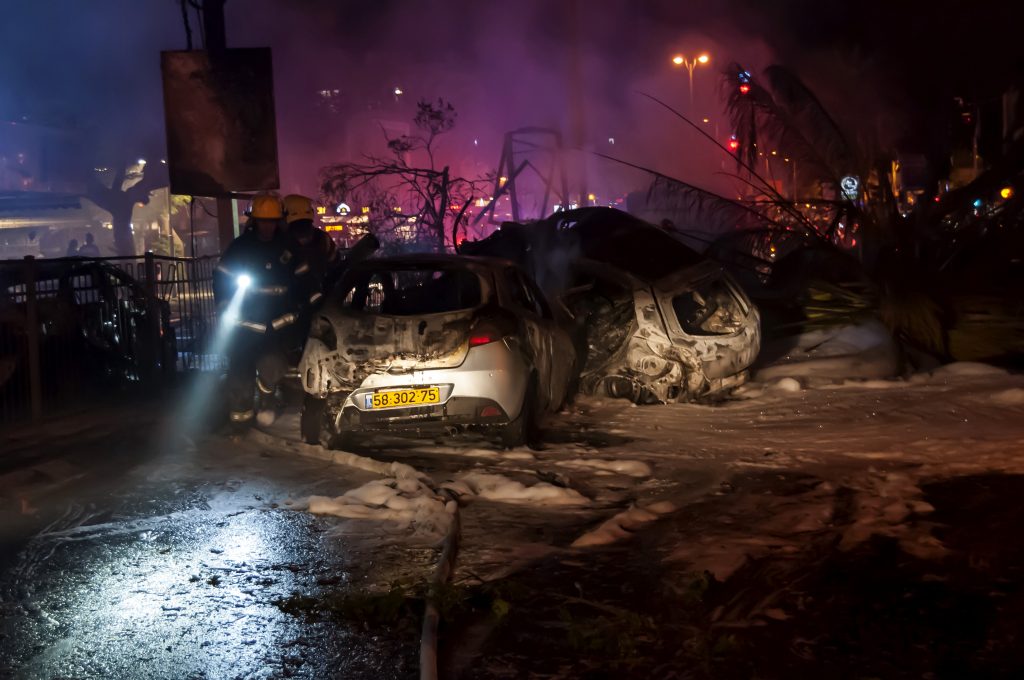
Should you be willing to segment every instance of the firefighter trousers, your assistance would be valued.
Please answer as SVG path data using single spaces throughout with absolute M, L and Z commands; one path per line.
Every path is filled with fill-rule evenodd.
M 269 336 L 256 339 L 249 339 L 236 343 L 229 353 L 228 360 L 227 384 L 230 418 L 232 425 L 244 427 L 252 423 L 257 410 L 276 407 L 276 393 L 278 385 L 287 372 L 288 364 L 285 350 Z

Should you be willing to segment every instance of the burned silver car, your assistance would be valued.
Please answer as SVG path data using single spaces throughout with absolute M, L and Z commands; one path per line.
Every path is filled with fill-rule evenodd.
M 743 383 L 760 349 L 760 313 L 726 271 L 664 231 L 618 210 L 590 208 L 560 213 L 536 224 L 505 224 L 494 236 L 463 248 L 467 252 L 512 257 L 533 273 L 548 293 L 559 298 L 576 319 L 579 353 L 585 356 L 580 377 L 581 391 L 631 399 L 638 404 L 698 399 L 722 393 Z
M 420 255 L 364 261 L 347 271 L 323 308 L 316 314 L 298 371 L 307 396 L 302 418 L 303 437 L 310 442 L 328 442 L 363 432 L 409 430 L 431 433 L 459 428 L 483 428 L 499 435 L 505 446 L 519 446 L 535 436 L 539 419 L 564 404 L 577 368 L 573 340 L 537 285 L 513 263 L 502 260 L 441 255 Z

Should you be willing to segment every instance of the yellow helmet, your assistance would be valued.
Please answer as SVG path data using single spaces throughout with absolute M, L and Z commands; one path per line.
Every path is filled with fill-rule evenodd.
M 298 194 L 291 194 L 284 197 L 283 201 L 286 218 L 286 222 L 290 224 L 295 221 L 302 220 L 314 220 L 314 212 L 312 199 Z
M 277 195 L 266 193 L 262 193 L 254 196 L 251 203 L 249 215 L 253 218 L 258 219 L 281 219 L 284 215 L 281 199 Z

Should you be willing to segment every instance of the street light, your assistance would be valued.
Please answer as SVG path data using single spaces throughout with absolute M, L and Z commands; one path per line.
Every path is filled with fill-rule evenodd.
M 684 55 L 680 54 L 675 55 L 672 59 L 672 63 L 677 66 L 683 66 L 688 70 L 689 84 L 690 104 L 692 109 L 694 102 L 694 88 L 693 84 L 694 70 L 698 64 L 705 65 L 709 63 L 710 59 L 709 54 L 703 53 L 691 60 L 687 59 Z

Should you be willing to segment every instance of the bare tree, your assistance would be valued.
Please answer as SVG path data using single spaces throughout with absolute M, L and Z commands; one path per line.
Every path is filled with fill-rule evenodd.
M 86 197 L 111 215 L 115 249 L 119 256 L 130 256 L 136 254 L 131 224 L 135 205 L 149 203 L 150 192 L 156 189 L 167 185 L 166 173 L 149 163 L 138 163 L 120 162 L 113 168 L 107 184 L 98 173 L 91 173 L 86 190 Z
M 413 122 L 418 134 L 387 138 L 387 145 L 392 157 L 368 156 L 365 161 L 340 163 L 323 168 L 321 172 L 321 192 L 324 198 L 333 203 L 344 201 L 369 208 L 369 229 L 378 236 L 391 241 L 414 241 L 435 251 L 442 251 L 448 246 L 458 250 L 458 229 L 466 224 L 466 212 L 474 200 L 485 192 L 489 179 L 484 177 L 471 179 L 453 176 L 448 165 L 438 169 L 435 156 L 438 138 L 454 128 L 458 115 L 450 103 L 438 98 L 437 102 L 419 101 Z

